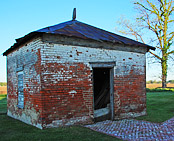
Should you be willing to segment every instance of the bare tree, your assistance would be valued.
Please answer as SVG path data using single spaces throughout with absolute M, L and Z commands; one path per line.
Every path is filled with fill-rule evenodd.
M 136 9 L 138 13 L 134 24 L 129 21 L 125 19 L 124 18 L 120 19 L 119 23 L 123 28 L 123 29 L 119 31 L 123 34 L 129 35 L 133 35 L 136 39 L 138 41 L 148 44 L 150 43 L 158 49 L 154 52 L 150 51 L 148 52 L 155 58 L 156 58 L 161 65 L 162 71 L 162 87 L 164 88 L 166 87 L 166 83 L 168 66 L 168 59 L 171 58 L 171 55 L 174 54 L 174 50 L 172 50 L 172 44 L 174 36 L 174 19 L 172 14 L 174 10 L 174 5 L 173 7 L 174 1 L 172 0 L 139 0 L 134 3 Z M 149 35 L 149 41 L 145 40 L 144 36 L 146 35 L 146 39 Z M 151 33 L 149 34 L 147 36 L 147 33 Z

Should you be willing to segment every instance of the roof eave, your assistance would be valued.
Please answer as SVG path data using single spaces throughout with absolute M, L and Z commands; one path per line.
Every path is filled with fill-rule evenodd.
M 147 52 L 150 50 L 154 50 L 155 52 L 156 48 L 148 45 L 147 45 Z
M 13 51 L 17 49 L 17 47 L 21 45 L 26 43 L 28 41 L 32 39 L 38 35 L 40 35 L 44 33 L 36 32 L 32 32 L 28 34 L 23 37 L 16 39 L 16 43 L 13 44 L 15 45 L 13 45 L 3 53 L 3 56 L 6 56 Z

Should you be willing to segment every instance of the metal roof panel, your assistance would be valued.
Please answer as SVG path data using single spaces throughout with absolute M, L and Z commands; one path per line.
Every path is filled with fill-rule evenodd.
M 47 33 L 63 35 L 76 37 L 84 39 L 92 39 L 98 41 L 104 41 L 121 44 L 132 46 L 137 46 L 146 47 L 149 49 L 155 50 L 155 48 L 151 46 L 144 44 L 128 38 L 115 34 L 99 28 L 83 23 L 76 20 L 71 20 L 73 21 L 69 21 L 52 26 L 47 27 L 30 33 L 22 38 L 16 39 L 16 43 L 12 46 L 7 51 L 3 53 L 3 55 L 7 55 L 9 51 L 19 46 L 19 45 L 35 35 L 41 33 Z

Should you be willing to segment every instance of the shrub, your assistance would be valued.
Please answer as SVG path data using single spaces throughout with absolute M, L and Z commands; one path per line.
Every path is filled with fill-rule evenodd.
M 7 83 L 5 82 L 0 82 L 0 86 L 7 86 Z
M 174 92 L 174 88 L 146 88 L 146 91 L 149 92 L 163 92 L 170 91 Z

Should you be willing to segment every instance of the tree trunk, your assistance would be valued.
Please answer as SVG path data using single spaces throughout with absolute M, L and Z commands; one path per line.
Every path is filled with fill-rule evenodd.
M 166 75 L 162 75 L 162 88 L 166 88 L 167 86 L 166 79 Z
M 162 68 L 162 88 L 166 88 L 167 86 L 166 80 L 167 78 L 167 61 L 163 61 L 161 62 Z

